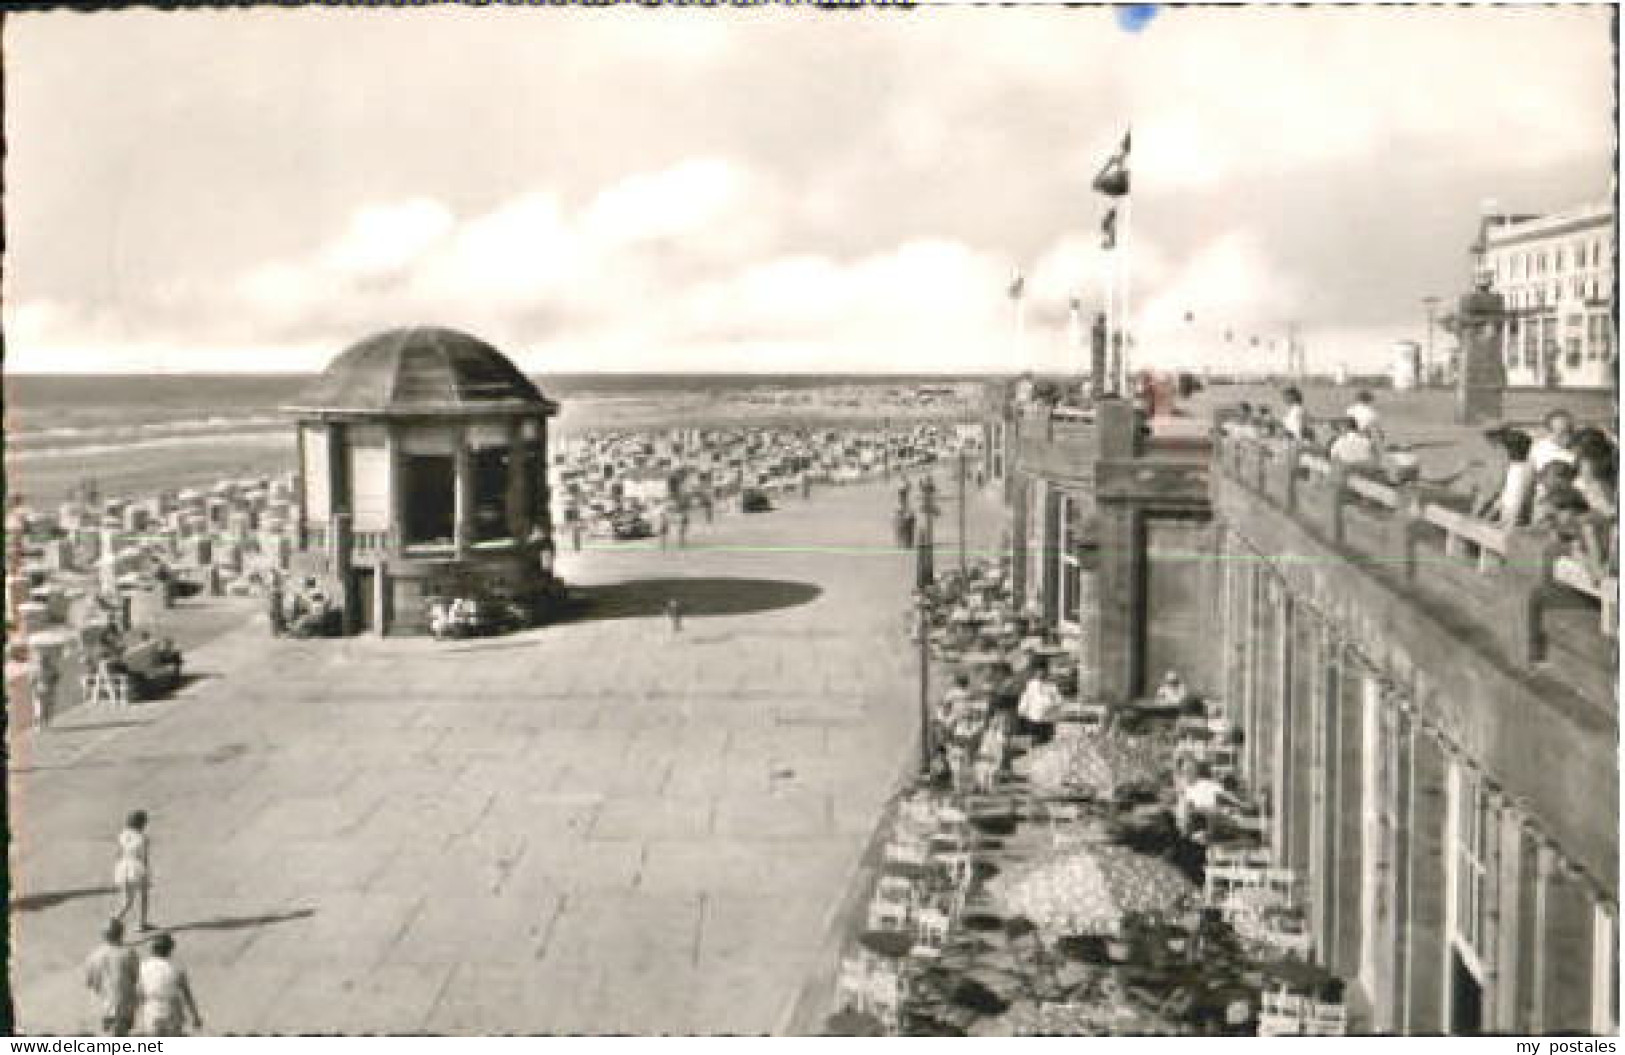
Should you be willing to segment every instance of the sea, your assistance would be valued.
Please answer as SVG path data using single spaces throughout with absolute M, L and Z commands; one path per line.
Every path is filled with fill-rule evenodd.
M 5 376 L 5 488 L 8 499 L 46 508 L 92 481 L 100 494 L 140 494 L 292 469 L 295 435 L 281 408 L 293 403 L 314 378 L 309 375 L 30 375 Z M 555 432 L 567 436 L 589 430 L 721 426 L 746 423 L 768 427 L 794 422 L 871 420 L 910 415 L 907 396 L 924 388 L 950 388 L 967 408 L 988 378 L 905 375 L 730 374 L 547 374 L 532 377 L 544 393 L 561 405 Z

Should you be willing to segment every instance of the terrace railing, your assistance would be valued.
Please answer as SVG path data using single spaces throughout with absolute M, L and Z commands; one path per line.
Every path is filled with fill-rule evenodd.
M 1393 483 L 1344 467 L 1291 441 L 1232 435 L 1222 430 L 1215 436 L 1215 474 L 1259 495 L 1325 540 L 1345 550 L 1350 559 L 1370 566 L 1481 629 L 1514 659 L 1524 662 L 1562 659 L 1564 668 L 1609 668 L 1617 640 L 1617 577 L 1597 577 L 1552 534 L 1542 529 L 1500 526 L 1468 514 L 1437 493 L 1412 483 Z

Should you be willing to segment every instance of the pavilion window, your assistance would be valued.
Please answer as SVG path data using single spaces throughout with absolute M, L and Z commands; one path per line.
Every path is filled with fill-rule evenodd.
M 469 463 L 472 476 L 472 498 L 470 540 L 475 543 L 486 542 L 510 538 L 512 534 L 508 518 L 511 452 L 506 423 L 493 425 L 477 424 L 468 429 Z
M 471 450 L 471 465 L 474 479 L 471 539 L 475 542 L 491 541 L 510 537 L 507 516 L 510 452 L 506 446 Z
M 442 431 L 426 428 L 403 430 L 400 436 L 401 535 L 403 545 L 449 547 L 455 544 L 456 489 L 456 461 L 451 437 Z

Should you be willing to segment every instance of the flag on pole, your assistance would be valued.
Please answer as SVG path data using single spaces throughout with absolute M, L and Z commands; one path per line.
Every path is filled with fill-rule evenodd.
M 1131 144 L 1131 133 L 1126 131 L 1119 150 L 1107 161 L 1095 178 L 1093 188 L 1098 192 L 1113 198 L 1125 196 L 1129 193 L 1130 185 L 1128 164 Z
M 1114 204 L 1106 213 L 1101 223 L 1102 241 L 1102 249 L 1106 251 L 1114 250 L 1116 243 L 1117 208 Z
M 1023 274 L 1018 270 L 1014 273 L 1012 281 L 1008 289 L 1008 296 L 1013 300 L 1018 300 L 1024 295 L 1025 280 Z

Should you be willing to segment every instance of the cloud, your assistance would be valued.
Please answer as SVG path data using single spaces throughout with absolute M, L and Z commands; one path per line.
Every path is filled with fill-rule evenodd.
M 1180 336 L 1184 311 L 1246 328 L 1297 317 L 1308 332 L 1415 332 L 1420 294 L 1448 295 L 1466 282 L 1464 248 L 1481 198 L 1533 212 L 1599 196 L 1609 177 L 1613 137 L 1610 14 L 1601 8 L 1167 8 L 1138 34 L 1121 31 L 1110 9 L 1048 6 L 931 9 L 835 20 L 786 10 L 616 11 L 529 9 L 152 16 L 32 16 L 7 24 L 8 244 L 4 307 L 11 366 L 85 356 L 140 368 L 154 356 L 221 369 L 221 349 L 337 349 L 375 328 L 417 321 L 458 325 L 559 367 L 721 368 L 742 362 L 803 370 L 850 363 L 886 370 L 1075 359 L 1064 343 L 1068 300 L 1098 307 L 1105 274 L 1089 180 L 1130 124 L 1134 130 L 1133 296 L 1145 338 Z M 1017 349 L 1006 287 L 1014 266 L 1028 273 L 1027 344 Z

